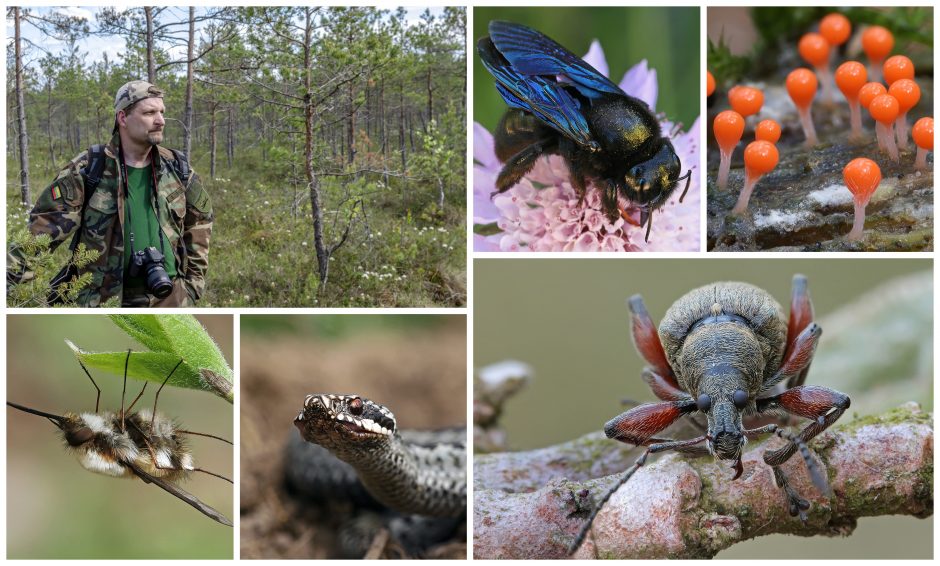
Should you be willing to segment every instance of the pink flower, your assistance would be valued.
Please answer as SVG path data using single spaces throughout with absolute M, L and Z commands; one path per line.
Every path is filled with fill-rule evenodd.
M 683 180 L 664 206 L 653 212 L 653 222 L 648 243 L 644 241 L 646 227 L 638 227 L 639 211 L 632 203 L 622 198 L 620 204 L 633 223 L 620 218 L 611 224 L 603 212 L 599 191 L 589 184 L 583 206 L 578 206 L 578 197 L 569 180 L 569 173 L 563 157 L 555 155 L 541 158 L 529 174 L 508 190 L 491 198 L 497 176 L 502 167 L 495 155 L 493 137 L 483 126 L 474 123 L 474 251 L 700 251 L 700 187 L 697 173 L 699 160 L 699 129 L 697 120 L 686 133 L 667 120 L 660 122 L 664 135 L 670 139 L 684 168 L 693 170 L 689 190 L 682 204 L 677 202 L 684 188 Z M 619 85 L 626 92 L 644 101 L 654 110 L 658 92 L 655 70 L 649 70 L 645 59 L 629 70 Z M 599 43 L 595 40 L 584 60 L 606 75 L 608 67 Z

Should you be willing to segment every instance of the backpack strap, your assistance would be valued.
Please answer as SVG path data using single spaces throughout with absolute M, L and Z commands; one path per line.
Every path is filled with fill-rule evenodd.
M 105 147 L 103 144 L 94 144 L 87 150 L 87 165 L 79 170 L 83 180 L 83 200 L 80 218 L 84 225 L 84 216 L 90 196 L 95 190 L 100 183 L 105 169 L 106 160 L 104 151 Z M 79 228 L 76 233 L 69 247 L 70 251 L 74 254 L 79 242 L 81 234 L 81 228 Z
M 192 172 L 186 154 L 177 150 L 170 148 L 174 158 L 173 161 L 173 166 L 177 175 L 183 183 L 184 187 L 188 187 L 189 179 Z

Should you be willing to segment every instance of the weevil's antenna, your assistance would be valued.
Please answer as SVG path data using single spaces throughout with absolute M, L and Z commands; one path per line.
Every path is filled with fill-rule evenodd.
M 78 361 L 80 365 L 97 391 L 95 414 L 99 412 L 99 407 L 101 391 L 94 380 L 91 376 L 87 369 L 82 362 L 79 357 Z
M 27 407 L 13 402 L 7 401 L 7 405 L 22 411 L 46 418 L 49 420 L 60 429 L 62 429 L 62 423 L 65 419 L 65 417 L 48 413 Z
M 128 349 L 128 351 L 125 363 L 123 385 L 122 394 L 121 417 L 121 432 L 124 433 L 126 432 L 125 421 L 125 410 L 124 405 L 126 390 L 127 377 L 129 361 L 131 353 L 131 349 Z
M 178 367 L 185 361 L 181 358 L 180 360 L 173 369 L 170 373 L 165 379 L 156 393 L 155 396 L 154 404 L 152 413 L 152 417 L 150 425 L 152 430 L 153 430 L 157 404 L 158 399 L 159 395 L 163 388 L 170 378 L 175 372 Z

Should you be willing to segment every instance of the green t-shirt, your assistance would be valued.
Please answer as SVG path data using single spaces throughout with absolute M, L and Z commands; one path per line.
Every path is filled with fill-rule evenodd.
M 131 253 L 131 234 L 134 234 L 133 252 L 137 252 L 148 247 L 154 247 L 164 255 L 164 268 L 171 279 L 176 278 L 177 273 L 173 251 L 161 229 L 153 207 L 153 178 L 150 165 L 143 168 L 126 166 L 128 193 L 125 202 L 125 218 L 124 229 L 125 245 L 124 258 L 126 287 L 146 287 L 145 277 L 131 278 L 129 272 Z

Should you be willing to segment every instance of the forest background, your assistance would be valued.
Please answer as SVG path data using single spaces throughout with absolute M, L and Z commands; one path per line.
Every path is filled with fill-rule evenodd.
M 198 306 L 463 306 L 466 301 L 466 11 L 460 6 L 422 11 L 302 6 L 226 8 L 149 7 L 137 8 L 7 8 L 7 230 L 10 243 L 27 241 L 25 227 L 33 201 L 66 162 L 92 145 L 110 140 L 115 91 L 128 80 L 145 79 L 166 90 L 166 146 L 184 151 L 212 197 L 215 216 L 206 294 Z M 65 244 L 50 258 L 37 258 L 37 281 L 16 291 L 10 306 L 42 306 L 50 277 L 69 259 Z

